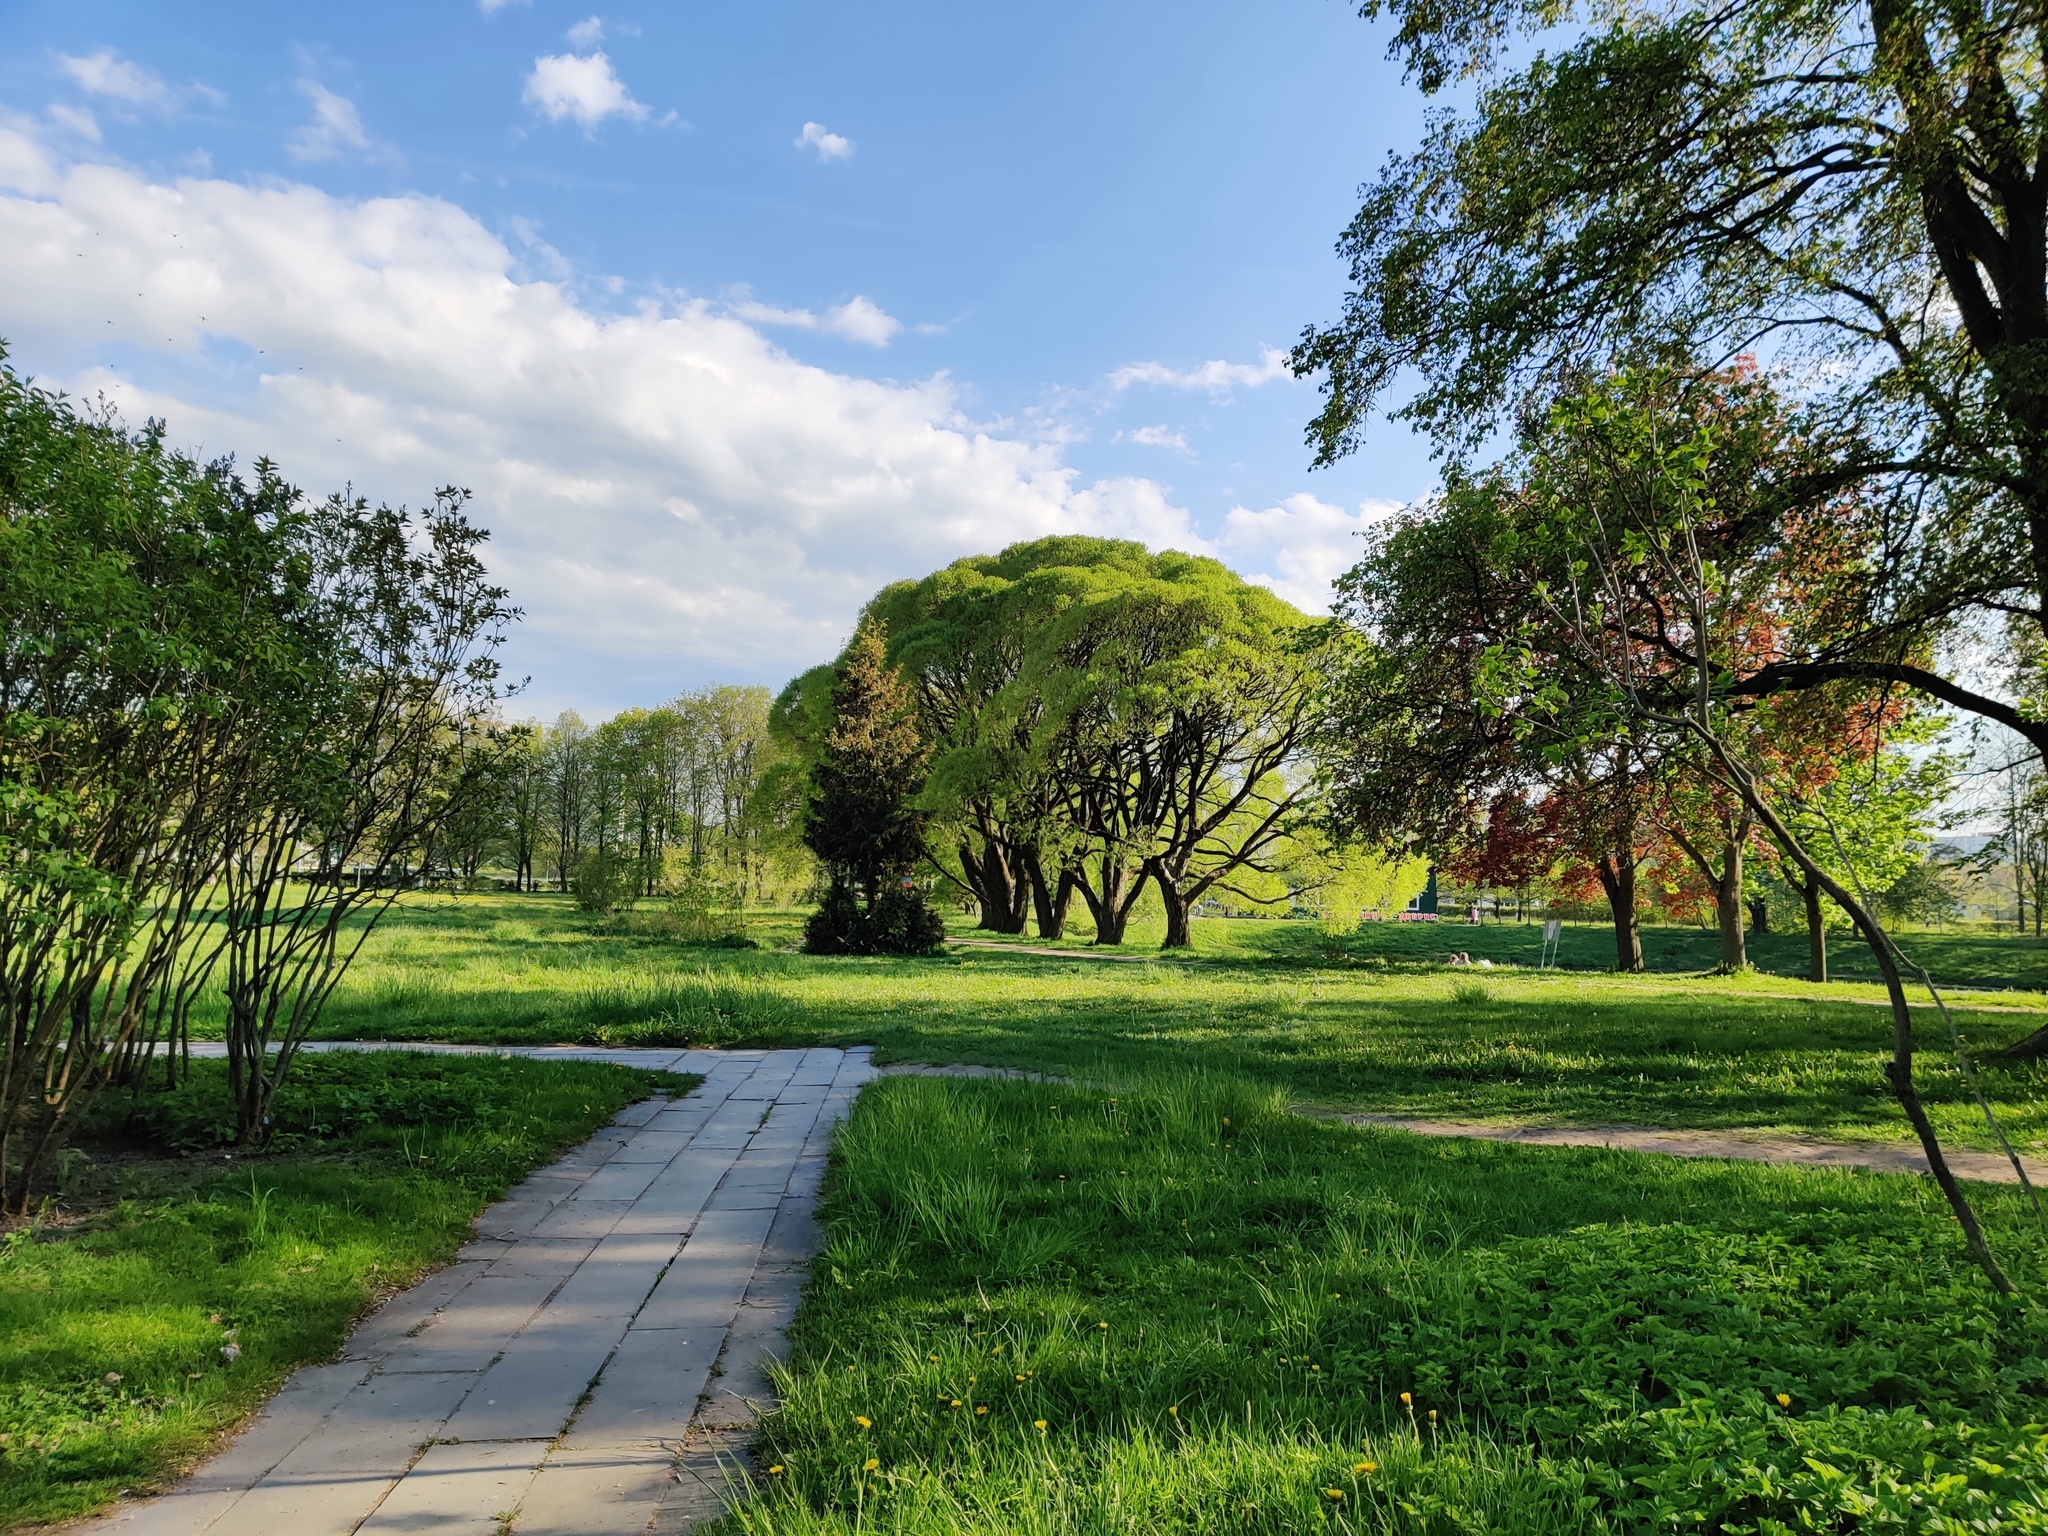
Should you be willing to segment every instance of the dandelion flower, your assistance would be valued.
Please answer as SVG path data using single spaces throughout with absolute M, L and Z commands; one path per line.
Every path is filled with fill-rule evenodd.
M 1791 1401 L 1790 1395 L 1786 1393 L 1781 1392 L 1776 1395 L 1776 1400 L 1781 1407 L 1789 1408 Z
M 1098 1331 L 1107 1331 L 1109 1326 L 1106 1321 L 1098 1321 Z
M 1310 1369 L 1312 1373 L 1320 1373 L 1321 1369 L 1319 1365 L 1311 1365 Z M 1435 1417 L 1432 1412 L 1432 1417 Z
M 1335 1502 L 1341 1502 L 1345 1496 L 1342 1490 L 1331 1488 L 1326 1488 L 1323 1490 L 1327 1498 Z
M 1363 1460 L 1353 1465 L 1352 1472 L 1354 1476 L 1369 1476 L 1378 1470 L 1376 1462 L 1369 1460 Z
M 1412 1408 L 1412 1394 L 1406 1390 L 1399 1394 L 1400 1400 L 1404 1407 L 1408 1407 Z
M 1016 1374 L 1015 1379 L 1019 1384 L 1023 1383 L 1026 1379 L 1024 1375 L 1020 1373 L 1021 1374 Z
M 986 1405 L 978 1405 L 975 1410 L 976 1416 L 985 1416 L 989 1411 Z
M 1168 1407 L 1167 1411 L 1170 1417 L 1177 1418 L 1178 1412 L 1177 1404 Z
M 879 1465 L 879 1459 L 871 1457 L 863 1465 L 863 1471 L 868 1472 L 872 1472 L 878 1469 Z
M 864 1431 L 872 1428 L 872 1422 L 868 1417 L 856 1415 L 855 1422 L 860 1429 Z
M 1035 1428 L 1042 1433 L 1046 1431 L 1047 1427 L 1047 1421 L 1041 1418 L 1033 1421 Z
M 962 1406 L 962 1401 L 957 1398 L 950 1399 L 950 1407 L 957 1409 Z
M 769 1467 L 767 1472 L 771 1476 L 778 1476 L 783 1474 L 785 1469 L 783 1465 L 777 1464 Z
M 1436 1410 L 1428 1410 L 1428 1419 L 1434 1424 L 1437 1420 L 1438 1414 Z

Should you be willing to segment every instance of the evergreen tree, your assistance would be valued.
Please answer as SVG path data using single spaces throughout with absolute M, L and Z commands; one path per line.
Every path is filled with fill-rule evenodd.
M 876 627 L 864 624 L 836 668 L 832 688 L 832 722 L 812 771 L 811 792 L 805 815 L 804 840 L 825 867 L 830 883 L 823 903 L 806 927 L 806 949 L 825 954 L 932 953 L 943 943 L 944 926 L 909 876 L 922 850 L 925 817 L 911 805 L 923 783 L 927 754 L 912 718 L 909 699 L 896 673 L 886 665 L 884 642 Z

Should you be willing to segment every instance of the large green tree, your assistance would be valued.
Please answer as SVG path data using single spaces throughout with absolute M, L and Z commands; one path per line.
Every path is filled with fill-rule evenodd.
M 1397 378 L 1418 385 L 1401 411 L 1454 457 L 1484 444 L 1507 415 L 1619 357 L 1727 358 L 1756 349 L 1792 380 L 1827 451 L 1805 492 L 1823 502 L 1852 482 L 1881 510 L 1854 600 L 1744 686 L 1757 695 L 1849 678 L 1898 682 L 2001 723 L 2048 751 L 2048 720 L 1941 659 L 1936 643 L 1981 615 L 2016 613 L 2039 632 L 2048 624 L 2048 35 L 2037 6 L 2012 3 L 1636 0 L 1597 6 L 1538 0 L 1367 0 L 1363 12 L 1395 23 L 1393 49 L 1426 92 L 1470 84 L 1471 109 L 1435 117 L 1420 148 L 1389 158 L 1340 244 L 1353 280 L 1339 320 L 1305 334 L 1293 362 L 1321 378 L 1327 400 L 1309 435 L 1324 463 L 1351 451 Z

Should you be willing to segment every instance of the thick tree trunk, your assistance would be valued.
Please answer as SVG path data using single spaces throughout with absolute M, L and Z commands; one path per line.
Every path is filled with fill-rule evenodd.
M 1089 882 L 1083 880 L 1077 883 L 1094 919 L 1097 945 L 1120 945 L 1124 939 L 1129 913 L 1143 887 L 1147 875 L 1141 867 L 1133 881 L 1131 869 L 1111 853 L 1105 852 L 1100 858 L 1101 878 L 1099 891 Z
M 1824 984 L 1828 979 L 1828 964 L 1825 919 L 1822 903 L 1822 893 L 1817 883 L 1809 882 L 1802 893 L 1808 930 L 1809 958 L 1809 980 Z
M 1617 970 L 1624 973 L 1640 973 L 1644 967 L 1635 891 L 1637 868 L 1632 854 L 1604 856 L 1595 867 L 1610 906 L 1617 952 Z
M 1162 949 L 1191 947 L 1191 918 L 1193 902 L 1183 897 L 1179 881 L 1169 877 L 1164 868 L 1155 861 L 1150 872 L 1159 889 L 1166 920 Z
M 1761 935 L 1769 932 L 1768 923 L 1768 903 L 1764 897 L 1750 897 L 1746 902 L 1749 912 L 1750 928 L 1753 933 Z

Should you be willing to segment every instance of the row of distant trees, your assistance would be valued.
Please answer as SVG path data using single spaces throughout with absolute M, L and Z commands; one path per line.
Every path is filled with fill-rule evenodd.
M 550 725 L 524 724 L 506 731 L 506 751 L 492 766 L 488 793 L 475 799 L 450 831 L 448 850 L 456 872 L 473 880 L 489 868 L 507 871 L 514 889 L 572 889 L 584 869 L 631 894 L 649 896 L 685 880 L 712 880 L 737 898 L 764 901 L 807 887 L 810 873 L 794 834 L 802 785 L 777 769 L 784 755 L 770 735 L 771 694 L 763 687 L 713 685 L 688 692 L 658 708 L 627 710 L 591 728 L 572 710 Z

